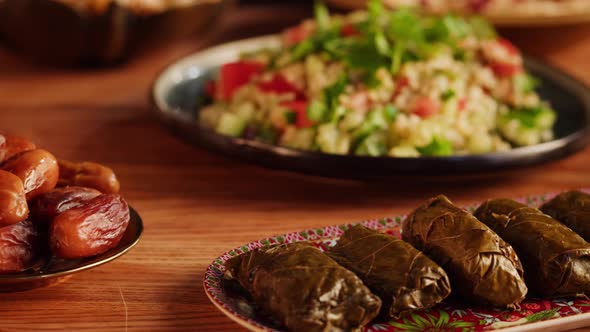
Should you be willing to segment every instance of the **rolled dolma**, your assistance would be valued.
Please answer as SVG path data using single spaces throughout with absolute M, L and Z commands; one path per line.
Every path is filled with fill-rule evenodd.
M 226 263 L 226 278 L 237 280 L 250 294 L 256 303 L 266 312 L 272 315 L 290 331 L 357 331 L 379 314 L 381 306 L 381 300 L 370 291 L 354 273 L 344 268 L 318 249 L 308 243 L 292 243 L 257 249 L 231 259 Z
M 479 305 L 487 305 L 499 307 L 515 307 L 523 300 L 527 292 L 527 288 L 524 281 L 522 266 L 513 248 L 490 229 L 465 210 L 455 206 L 446 197 L 441 195 L 433 199 L 410 214 L 404 222 L 402 235 L 403 239 L 422 251 L 440 265 L 448 273 L 451 283 L 453 294 L 468 302 Z
M 569 228 L 539 210 L 509 199 L 494 199 L 484 203 L 475 211 L 475 216 L 494 230 L 506 241 L 512 245 L 523 262 L 526 282 L 532 293 L 545 297 L 573 296 L 584 294 L 590 294 L 590 244 Z
M 369 229 L 361 225 L 357 225 L 347 230 L 333 248 L 329 250 L 328 255 L 346 268 L 352 271 L 376 294 L 381 298 L 383 304 L 382 309 L 383 314 L 389 318 L 397 318 L 413 310 L 427 309 L 434 306 L 448 296 L 451 290 L 448 278 L 444 270 L 437 264 L 409 244 L 401 240 L 374 230 Z
M 587 241 L 590 242 L 590 195 L 579 191 L 570 191 L 561 194 L 543 205 L 540 210 L 569 227 Z

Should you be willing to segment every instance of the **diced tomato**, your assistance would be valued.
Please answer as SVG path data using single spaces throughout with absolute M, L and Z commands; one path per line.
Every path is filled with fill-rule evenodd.
M 307 114 L 308 102 L 304 100 L 298 100 L 296 101 L 292 101 L 283 103 L 283 105 L 296 113 L 296 119 L 295 126 L 299 128 L 306 128 L 310 127 L 315 124 L 309 119 Z
M 502 78 L 506 77 L 510 77 L 522 71 L 523 69 L 521 63 L 520 53 L 517 47 L 515 46 L 509 41 L 505 39 L 500 38 L 496 40 L 498 46 L 505 50 L 505 51 L 508 56 L 508 60 L 497 59 L 493 57 L 489 58 L 489 66 L 493 71 L 495 75 Z
M 498 62 L 494 62 L 489 64 L 490 67 L 496 76 L 501 77 L 510 77 L 515 75 L 522 71 L 522 66 L 521 66 L 517 64 L 507 63 Z
M 519 55 L 520 53 L 518 49 L 513 43 L 506 39 L 501 38 L 497 38 L 497 43 L 503 47 L 510 55 Z
M 217 85 L 215 81 L 211 80 L 205 83 L 205 93 L 210 97 L 214 98 L 216 95 L 217 89 Z
M 408 77 L 404 76 L 401 76 L 396 82 L 395 88 L 392 98 L 393 101 L 398 96 L 404 88 L 408 86 L 410 82 Z
M 344 37 L 350 37 L 360 35 L 360 32 L 356 26 L 350 23 L 347 23 L 341 27 L 341 35 Z
M 252 80 L 253 77 L 261 73 L 265 67 L 262 63 L 250 61 L 237 61 L 239 62 L 228 63 L 222 66 L 220 73 L 220 81 L 218 87 L 220 90 L 221 97 L 226 100 L 230 100 L 237 90 Z
M 285 30 L 282 35 L 283 42 L 288 46 L 292 46 L 301 42 L 305 40 L 313 34 L 313 28 L 305 22 L 299 25 Z
M 467 102 L 466 98 L 460 98 L 458 102 L 458 109 L 460 112 L 465 110 L 467 106 Z
M 297 100 L 305 99 L 304 93 L 298 88 L 290 82 L 283 76 L 277 73 L 270 81 L 261 82 L 258 84 L 258 88 L 263 91 L 267 93 L 283 94 L 287 93 L 291 93 L 295 94 Z
M 427 97 L 424 97 L 419 99 L 414 103 L 413 108 L 413 112 L 417 115 L 422 118 L 427 118 L 432 116 L 438 113 L 441 107 L 440 103 L 437 101 Z

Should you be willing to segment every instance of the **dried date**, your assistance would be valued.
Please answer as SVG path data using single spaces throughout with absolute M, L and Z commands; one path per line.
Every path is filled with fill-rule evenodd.
M 16 224 L 0 228 L 0 274 L 20 272 L 32 266 L 41 251 L 41 235 L 30 221 L 24 221 Z
M 13 135 L 3 134 L 1 136 L 5 139 L 5 144 L 3 148 L 1 143 L 0 146 L 0 162 L 7 160 L 23 152 L 34 150 L 36 149 L 36 145 L 31 141 L 23 137 Z
M 87 187 L 96 189 L 105 194 L 114 194 L 119 193 L 120 185 L 113 170 L 103 165 L 92 162 L 81 162 L 77 163 L 64 160 L 59 160 L 59 168 L 60 170 L 58 186 L 76 186 Z
M 54 255 L 61 258 L 70 259 L 89 257 L 101 254 L 115 247 L 120 241 L 129 223 L 130 215 L 127 203 L 119 195 L 111 194 L 103 194 L 66 211 L 56 216 L 50 226 L 49 235 L 49 243 Z
M 86 202 L 102 194 L 97 190 L 91 188 L 77 187 L 64 187 L 62 188 L 57 188 L 36 198 L 31 204 L 30 209 L 31 209 L 32 219 L 37 225 L 47 225 L 58 215 L 72 208 L 78 207 L 82 205 Z
M 6 171 L 0 170 L 0 227 L 15 224 L 25 220 L 29 213 L 24 187 L 20 178 L 12 173 Z
M 8 160 L 2 165 L 2 169 L 12 173 L 19 177 L 23 183 L 27 199 L 30 200 L 38 196 L 48 192 L 54 189 L 57 183 L 59 175 L 59 170 L 56 158 L 50 152 L 40 149 L 20 153 Z

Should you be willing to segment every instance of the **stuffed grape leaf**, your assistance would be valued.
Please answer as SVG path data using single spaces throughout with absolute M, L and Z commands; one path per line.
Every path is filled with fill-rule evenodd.
M 344 233 L 335 246 L 329 250 L 328 255 L 348 269 L 356 273 L 371 290 L 380 297 L 383 303 L 382 312 L 389 318 L 397 318 L 414 310 L 426 309 L 434 306 L 448 296 L 451 290 L 448 278 L 444 270 L 437 264 L 420 252 L 404 241 L 365 227 L 360 224 L 349 229 Z
M 561 194 L 545 204 L 541 207 L 541 211 L 551 216 L 573 230 L 581 236 L 587 241 L 590 241 L 590 195 L 579 191 L 570 191 Z
M 475 211 L 475 216 L 494 230 L 506 241 L 512 245 L 523 262 L 526 281 L 532 293 L 545 297 L 575 296 L 585 294 L 590 294 L 590 244 L 569 228 L 539 210 L 509 199 L 494 199 L 484 203 Z
M 233 258 L 226 262 L 226 279 L 234 279 L 249 292 L 255 302 L 267 313 L 271 314 L 290 331 L 318 332 L 323 331 L 357 331 L 379 314 L 381 306 L 381 300 L 370 291 L 354 273 L 344 268 L 318 249 L 307 243 L 291 243 L 257 249 Z
M 404 222 L 402 235 L 404 240 L 423 252 L 440 265 L 449 275 L 454 296 L 474 304 L 501 307 L 515 307 L 523 300 L 527 292 L 527 288 L 524 281 L 522 265 L 512 247 L 504 241 L 488 227 L 479 221 L 472 215 L 466 211 L 453 205 L 446 197 L 441 195 L 433 199 L 410 214 Z

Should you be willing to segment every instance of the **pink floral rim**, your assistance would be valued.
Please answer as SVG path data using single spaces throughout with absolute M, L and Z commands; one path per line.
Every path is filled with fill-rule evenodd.
M 551 300 L 528 299 L 523 302 L 520 309 L 515 311 L 495 309 L 467 307 L 444 303 L 428 311 L 416 312 L 401 319 L 369 325 L 363 330 L 367 332 L 410 331 L 489 331 L 519 326 L 530 325 L 551 320 L 559 320 L 588 313 L 586 325 L 590 325 L 590 299 L 568 299 Z M 257 314 L 252 303 L 228 293 L 224 288 L 223 275 L 225 268 L 224 264 L 230 258 L 261 247 L 284 243 L 307 241 L 312 243 L 322 250 L 332 247 L 341 234 L 353 224 L 345 224 L 317 229 L 296 232 L 255 241 L 230 251 L 217 258 L 207 269 L 204 279 L 204 289 L 211 300 L 227 314 L 233 315 L 233 319 L 262 331 L 278 331 L 268 321 Z M 366 226 L 399 237 L 403 216 L 370 220 L 360 222 Z M 537 206 L 552 198 L 556 194 L 546 194 L 523 198 L 518 200 L 532 206 Z M 469 207 L 468 210 L 473 211 L 476 207 Z M 590 194 L 590 189 L 582 190 Z M 541 325 L 539 330 L 543 330 Z

